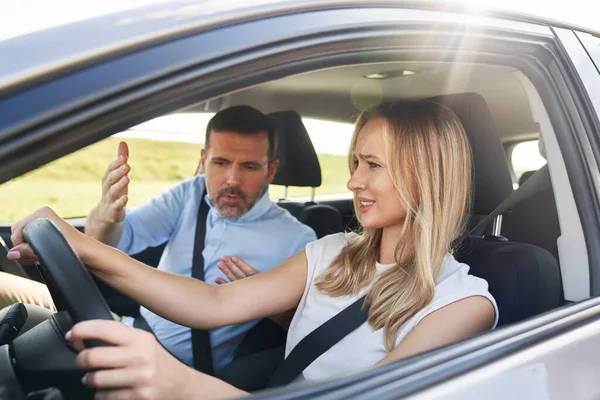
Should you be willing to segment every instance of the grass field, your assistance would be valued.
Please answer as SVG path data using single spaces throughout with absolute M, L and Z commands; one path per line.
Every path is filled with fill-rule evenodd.
M 111 137 L 4 184 L 0 185 L 0 223 L 12 222 L 25 216 L 41 206 L 48 205 L 55 209 L 63 217 L 84 217 L 99 201 L 101 194 L 101 178 L 109 162 L 115 158 L 117 145 L 120 139 Z M 177 142 L 161 142 L 142 139 L 126 139 L 130 149 L 131 181 L 129 193 L 130 198 L 129 207 L 134 207 L 142 203 L 175 185 L 182 180 L 193 176 L 198 164 L 201 145 Z M 348 174 L 345 156 L 319 154 L 323 177 L 323 185 L 317 189 L 317 194 L 345 193 Z M 289 196 L 304 196 L 310 194 L 310 188 L 290 188 Z M 271 198 L 276 199 L 283 195 L 283 187 L 271 186 L 270 191 Z

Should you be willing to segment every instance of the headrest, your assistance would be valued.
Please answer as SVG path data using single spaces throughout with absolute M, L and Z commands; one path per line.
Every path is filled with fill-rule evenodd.
M 485 215 L 490 213 L 504 200 L 512 193 L 513 189 L 511 177 L 504 149 L 494 124 L 490 110 L 482 96 L 475 93 L 464 93 L 432 97 L 428 99 L 446 106 L 454 112 L 460 120 L 465 130 L 473 152 L 474 193 L 472 214 Z
M 536 170 L 529 170 L 531 171 L 526 171 L 522 173 L 521 177 L 519 179 L 519 183 L 518 181 L 519 186 L 522 186 L 534 173 L 535 175 Z
M 311 187 L 319 187 L 322 181 L 320 164 L 316 153 L 307 131 L 298 113 L 294 111 L 283 111 L 273 113 L 268 115 L 271 119 L 278 134 L 279 140 L 276 156 L 280 161 L 279 167 L 272 184 L 286 186 Z

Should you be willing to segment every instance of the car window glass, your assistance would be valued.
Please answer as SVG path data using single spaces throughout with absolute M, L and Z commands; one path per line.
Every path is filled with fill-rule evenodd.
M 597 69 L 600 69 L 600 37 L 591 35 L 587 33 L 577 32 L 577 36 L 585 47 L 588 53 L 595 65 Z
M 51 206 L 63 218 L 85 217 L 101 198 L 101 180 L 109 163 L 116 158 L 118 142 L 124 139 L 129 146 L 131 168 L 128 207 L 134 207 L 165 191 L 179 182 L 194 175 L 198 164 L 206 123 L 210 117 L 204 114 L 173 114 L 151 120 L 112 136 L 1 185 L 0 196 L 3 206 L 0 210 L 0 223 L 13 222 L 29 214 L 33 210 L 45 205 Z
M 321 167 L 322 183 L 320 187 L 316 188 L 316 198 L 320 200 L 333 199 L 348 196 L 349 192 L 346 185 L 349 178 L 347 155 L 350 142 L 353 131 L 353 124 L 306 118 L 301 118 L 304 124 L 315 149 Z M 291 187 L 288 190 L 288 198 L 297 201 L 310 201 L 311 188 Z M 272 184 L 269 190 L 272 199 L 283 198 L 285 188 Z
M 538 139 L 533 141 L 527 141 L 519 143 L 513 147 L 511 155 L 511 162 L 513 170 L 518 181 L 525 171 L 536 171 L 544 165 L 546 164 L 546 160 L 541 155 L 539 149 L 539 143 Z
M 101 180 L 109 163 L 115 159 L 118 142 L 124 140 L 129 144 L 131 170 L 128 207 L 135 207 L 158 195 L 181 181 L 194 175 L 199 165 L 200 151 L 203 146 L 207 123 L 214 114 L 210 113 L 180 113 L 155 118 L 82 149 L 8 182 L 0 186 L 0 200 L 4 205 L 0 210 L 0 223 L 11 223 L 27 215 L 33 210 L 45 205 L 50 206 L 64 218 L 85 217 L 101 198 Z M 346 156 L 353 128 L 350 124 L 304 118 L 303 120 L 317 153 L 322 171 L 322 186 L 316 189 L 317 198 L 324 199 L 349 195 L 346 185 L 349 176 Z M 286 197 L 296 201 L 310 200 L 311 188 L 290 187 Z M 270 197 L 275 200 L 284 197 L 284 187 L 272 185 L 270 189 Z

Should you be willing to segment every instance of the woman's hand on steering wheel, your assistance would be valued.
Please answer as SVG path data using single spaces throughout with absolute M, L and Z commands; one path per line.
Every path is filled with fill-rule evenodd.
M 77 253 L 80 247 L 79 243 L 86 236 L 60 217 L 49 207 L 42 207 L 30 215 L 20 220 L 11 226 L 11 240 L 13 243 L 13 248 L 8 251 L 7 258 L 11 260 L 21 260 L 27 262 L 38 262 L 38 259 L 30 246 L 25 241 L 23 235 L 23 231 L 26 225 L 32 221 L 41 218 L 48 219 L 54 223 L 72 247 Z
M 67 335 L 67 339 L 73 342 L 79 353 L 76 358 L 77 366 L 89 371 L 82 379 L 84 384 L 98 390 L 95 398 L 160 399 L 189 399 L 199 395 L 199 392 L 207 393 L 217 380 L 207 375 L 199 373 L 174 358 L 160 345 L 152 334 L 141 330 L 128 327 L 117 321 L 104 321 L 94 320 L 77 323 Z M 100 340 L 114 345 L 105 347 L 84 348 L 83 340 Z

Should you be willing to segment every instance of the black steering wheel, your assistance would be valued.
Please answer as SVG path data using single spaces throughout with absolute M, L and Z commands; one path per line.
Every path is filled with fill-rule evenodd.
M 91 276 L 73 249 L 53 222 L 47 219 L 37 219 L 27 224 L 23 232 L 24 239 L 31 247 L 40 261 L 40 271 L 47 285 L 51 295 L 58 309 L 67 311 L 75 323 L 87 320 L 97 319 L 114 320 L 108 306 Z M 105 344 L 98 341 L 86 341 L 86 346 L 91 347 Z

